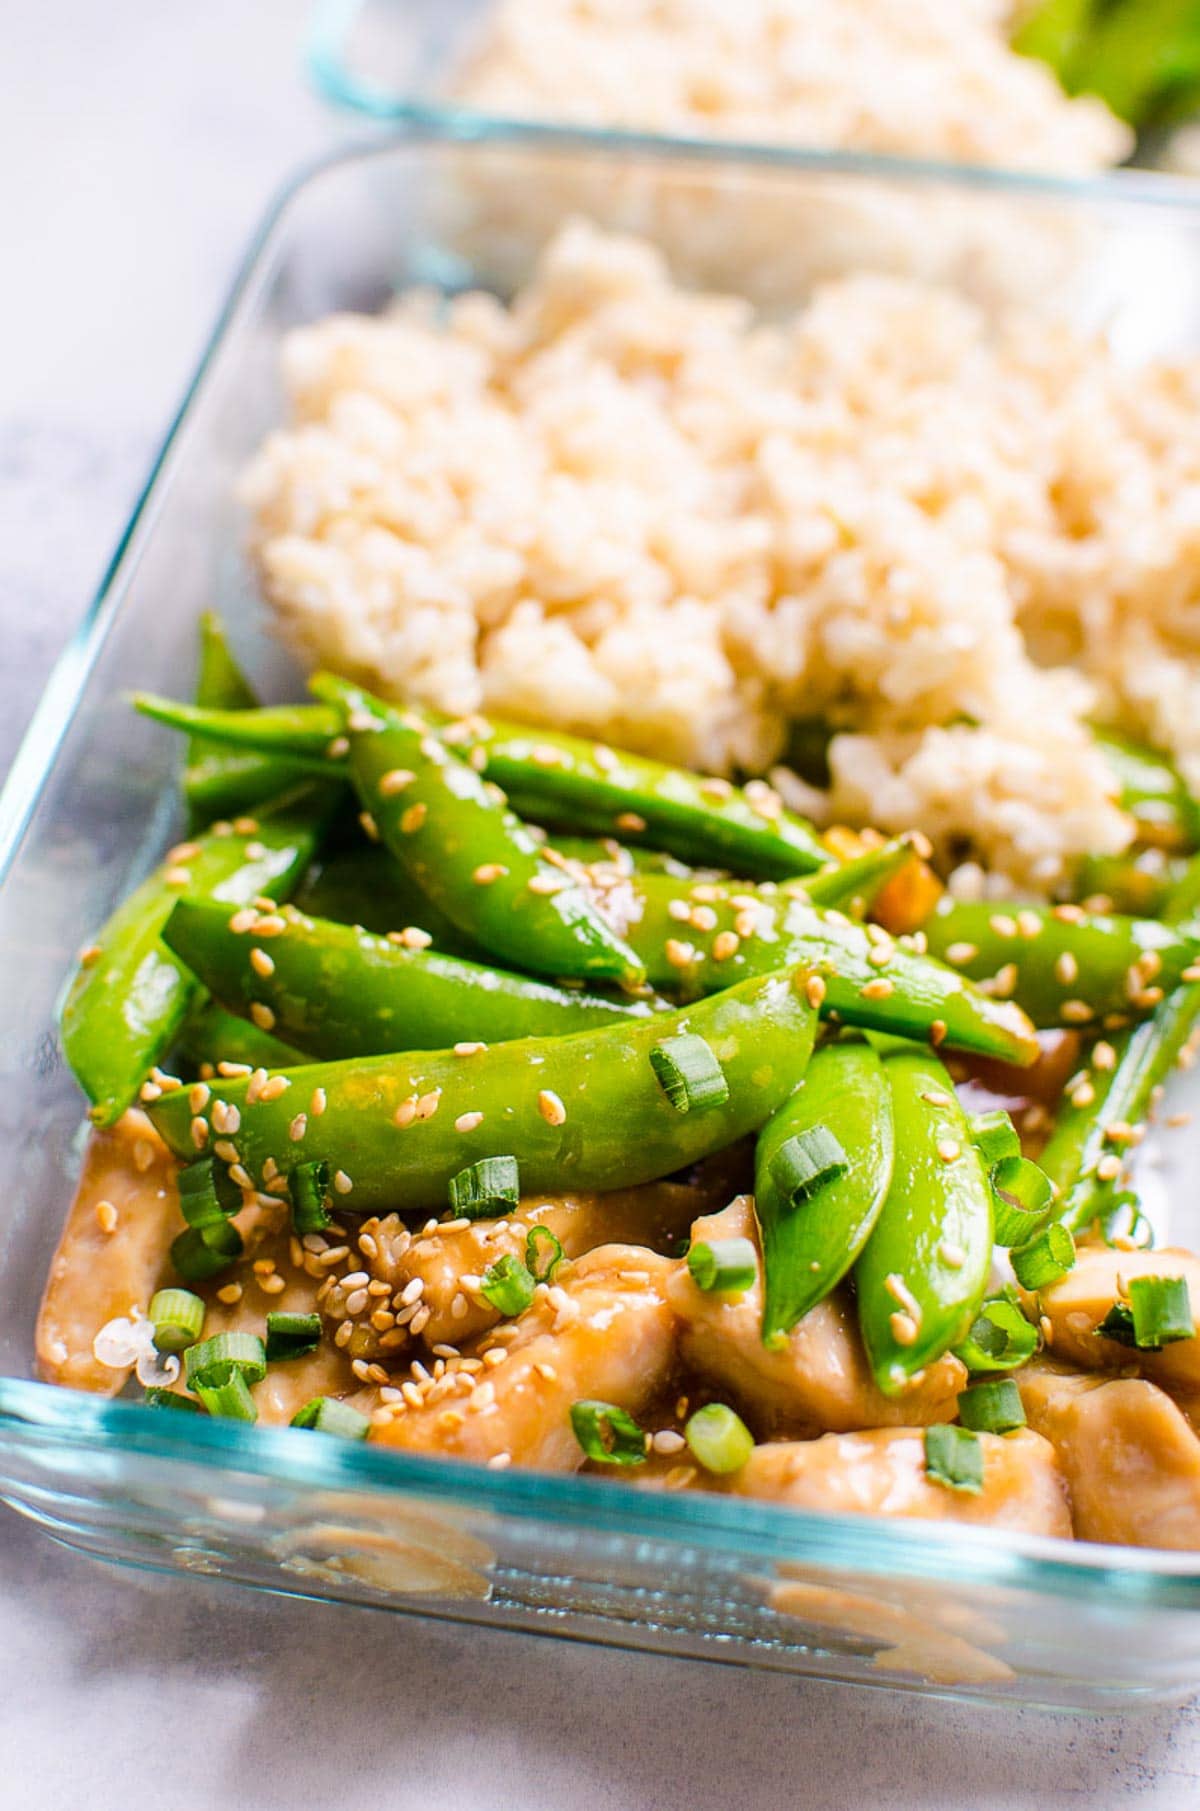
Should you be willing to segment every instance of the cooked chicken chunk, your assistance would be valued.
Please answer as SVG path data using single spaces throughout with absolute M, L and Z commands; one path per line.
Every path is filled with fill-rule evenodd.
M 1200 1548 L 1200 1440 L 1180 1408 L 1157 1386 L 1140 1378 L 1081 1377 L 1044 1366 L 1017 1374 L 1029 1423 L 1054 1445 L 1070 1491 L 1075 1532 L 1078 1538 L 1120 1544 L 1178 1549 Z
M 984 1450 L 984 1483 L 978 1495 L 961 1492 L 926 1477 L 923 1432 L 918 1428 L 878 1429 L 848 1434 L 829 1434 L 812 1441 L 760 1445 L 731 1483 L 735 1494 L 782 1502 L 796 1509 L 981 1523 L 1025 1532 L 1070 1537 L 1071 1525 L 1066 1486 L 1051 1443 L 1026 1428 L 1008 1436 L 980 1435 Z
M 1130 1280 L 1138 1276 L 1184 1277 L 1188 1284 L 1193 1317 L 1200 1316 L 1200 1259 L 1186 1251 L 1169 1248 L 1151 1250 L 1122 1251 L 1101 1245 L 1081 1247 L 1074 1267 L 1056 1284 L 1040 1292 L 1040 1310 L 1051 1322 L 1050 1348 L 1056 1359 L 1065 1359 L 1091 1370 L 1136 1367 L 1147 1376 L 1167 1386 L 1195 1390 L 1200 1388 L 1200 1335 L 1167 1344 L 1159 1351 L 1141 1351 L 1097 1336 L 1096 1330 L 1116 1301 L 1123 1299 Z
M 602 1400 L 636 1415 L 664 1387 L 674 1356 L 674 1319 L 664 1294 L 672 1263 L 645 1248 L 608 1244 L 589 1253 L 561 1273 L 561 1281 L 543 1288 L 525 1314 L 481 1343 L 504 1356 L 494 1365 L 485 1357 L 468 1360 L 468 1369 L 452 1363 L 441 1378 L 412 1384 L 420 1405 L 394 1404 L 389 1420 L 376 1419 L 371 1438 L 394 1447 L 501 1464 L 512 1462 L 545 1469 L 575 1470 L 584 1460 L 568 1419 L 572 1403 L 587 1398 Z
M 36 1351 L 38 1374 L 46 1381 L 113 1396 L 124 1386 L 130 1371 L 99 1363 L 92 1352 L 95 1335 L 111 1320 L 145 1310 L 154 1291 L 169 1277 L 169 1243 L 183 1227 L 175 1178 L 179 1167 L 143 1112 L 132 1108 L 110 1129 L 90 1133 L 79 1184 L 50 1269 L 37 1323 Z
M 964 1366 L 949 1354 L 927 1369 L 918 1383 L 896 1398 L 885 1397 L 873 1380 L 851 1305 L 840 1290 L 813 1307 L 780 1347 L 764 1347 L 761 1336 L 762 1281 L 735 1298 L 698 1290 L 682 1261 L 671 1278 L 667 1296 L 681 1323 L 681 1351 L 688 1364 L 737 1400 L 756 1430 L 799 1434 L 879 1426 L 918 1425 L 955 1418 L 955 1398 L 967 1379 Z M 741 1196 L 721 1212 L 698 1219 L 692 1229 L 693 1242 L 745 1237 L 758 1242 L 751 1197 Z

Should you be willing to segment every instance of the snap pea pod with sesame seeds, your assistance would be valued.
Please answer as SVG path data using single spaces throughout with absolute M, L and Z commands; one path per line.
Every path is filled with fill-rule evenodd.
M 516 808 L 533 819 L 659 848 L 690 862 L 729 868 L 753 878 L 784 878 L 822 868 L 831 858 L 813 825 L 780 805 L 772 789 L 756 782 L 744 788 L 558 732 L 472 717 L 457 723 L 426 710 L 431 727 L 465 756 L 478 759 L 482 773 L 509 793 Z M 266 707 L 256 711 L 209 711 L 140 693 L 133 700 L 139 711 L 170 727 L 268 754 L 293 756 L 318 767 L 338 757 L 341 718 L 327 703 Z
M 183 780 L 189 825 L 193 832 L 217 819 L 234 817 L 283 792 L 302 776 L 295 764 L 283 757 L 272 757 L 238 749 L 200 735 L 189 737 Z M 199 628 L 199 658 L 195 700 L 198 707 L 239 711 L 257 707 L 259 701 L 232 654 L 220 618 L 210 610 L 201 616 Z
M 1118 1210 L 1126 1155 L 1142 1129 L 1157 1096 L 1194 1036 L 1200 1016 L 1200 981 L 1191 981 L 1167 993 L 1150 1018 L 1093 1044 L 1083 1071 L 1068 1088 L 1058 1108 L 1053 1131 L 1038 1160 L 1059 1191 L 1058 1217 L 1073 1231 L 1084 1231 Z M 1200 856 L 1193 857 L 1172 889 L 1163 914 L 1169 923 L 1194 924 L 1200 887 Z
M 850 1270 L 876 1223 L 888 1191 L 893 1168 L 892 1095 L 880 1056 L 865 1042 L 839 1042 L 817 1050 L 796 1092 L 760 1130 L 755 1152 L 755 1206 L 763 1253 L 764 1293 L 762 1340 L 767 1345 L 787 1334 Z M 846 1159 L 846 1169 L 803 1199 L 793 1201 L 781 1187 L 780 1152 L 792 1139 L 825 1127 L 835 1135 Z
M 784 964 L 807 963 L 822 1016 L 846 1024 L 921 1039 L 1027 1066 L 1037 1059 L 1038 1047 L 1032 1026 L 1018 1006 L 985 997 L 958 973 L 904 946 L 873 926 L 865 927 L 809 901 L 803 881 L 787 883 L 772 894 L 765 886 L 752 891 L 735 883 L 683 886 L 665 876 L 642 875 L 624 879 L 613 902 L 616 923 L 644 964 L 649 984 L 662 992 L 691 999 Z
M 1107 1018 L 1146 1015 L 1200 958 L 1200 942 L 1160 920 L 1085 913 L 1075 906 L 1042 907 L 944 900 L 924 926 L 929 951 L 997 996 L 1017 1001 L 1038 1028 L 1103 1024 Z
M 486 960 L 478 945 L 468 938 L 424 895 L 411 876 L 381 844 L 365 842 L 338 851 L 312 865 L 292 897 L 294 905 L 307 915 L 360 926 L 380 935 L 414 926 L 429 932 L 438 951 Z
M 1162 847 L 1190 851 L 1200 846 L 1200 808 L 1173 762 L 1166 754 L 1112 731 L 1093 729 L 1092 737 L 1117 781 L 1119 805 L 1136 820 L 1140 840 Z
M 353 927 L 307 916 L 289 907 L 282 912 L 287 929 L 260 946 L 252 934 L 231 929 L 229 910 L 202 901 L 180 901 L 164 928 L 164 941 L 225 1006 L 245 1017 L 255 1005 L 269 1008 L 277 1031 L 317 1060 L 449 1047 L 462 1041 L 492 1043 L 532 1036 L 556 1036 L 668 1009 L 665 1002 L 610 999 L 448 956 L 426 946 L 415 926 L 406 933 L 408 945 Z
M 288 795 L 241 830 L 211 831 L 175 848 L 160 867 L 118 907 L 100 933 L 70 985 L 60 1014 L 64 1055 L 92 1104 L 90 1118 L 101 1127 L 113 1124 L 133 1101 L 148 1069 L 166 1056 L 199 992 L 199 983 L 160 940 L 163 926 L 181 896 L 211 897 L 234 909 L 263 894 L 280 899 L 295 884 L 317 848 L 338 788 L 307 787 Z
M 859 1321 L 867 1354 L 878 1385 L 885 1394 L 897 1394 L 920 1371 L 961 1341 L 971 1324 L 986 1289 L 993 1246 L 993 1204 L 989 1178 L 946 1070 L 928 1050 L 909 1050 L 887 1056 L 883 1065 L 891 1096 L 894 1148 L 893 1173 L 885 1201 L 853 1270 Z
M 274 1069 L 290 1068 L 311 1060 L 305 1053 L 222 1007 L 214 999 L 204 999 L 187 1016 L 180 1030 L 176 1046 L 178 1058 L 194 1071 L 206 1064 L 213 1068 L 222 1062 Z M 230 916 L 227 908 L 220 908 L 225 920 Z
M 1186 859 L 1155 847 L 1134 850 L 1120 855 L 1085 857 L 1077 864 L 1063 893 L 1068 900 L 1080 904 L 1088 911 L 1106 911 L 1141 917 L 1160 917 L 1166 907 L 1172 888 L 1180 878 L 1186 866 Z
M 421 720 L 399 713 L 345 682 L 325 674 L 313 683 L 343 707 L 351 770 L 357 792 L 380 838 L 437 908 L 492 955 L 516 967 L 553 976 L 638 985 L 644 978 L 636 956 L 600 915 L 577 879 L 548 862 L 540 844 L 473 767 L 431 735 Z
M 447 1205 L 450 1180 L 473 1162 L 501 1155 L 516 1158 L 523 1192 L 626 1188 L 675 1173 L 755 1132 L 798 1085 L 811 1054 L 817 1018 L 807 999 L 804 971 L 786 970 L 751 980 L 690 1008 L 552 1039 L 526 1039 L 463 1055 L 446 1050 L 312 1065 L 268 1078 L 223 1082 L 195 1116 L 185 1090 L 162 1096 L 148 1111 L 171 1149 L 186 1159 L 210 1145 L 218 1159 L 236 1160 L 260 1186 L 269 1162 L 286 1172 L 300 1164 L 321 1160 L 331 1165 L 335 1200 L 347 1212 L 435 1212 Z M 724 1078 L 725 1098 L 685 1111 L 673 1104 L 650 1059 L 660 1042 L 689 1035 L 705 1042 Z M 213 1127 L 213 1113 L 227 1126 L 229 1106 L 238 1109 L 237 1131 L 229 1140 Z

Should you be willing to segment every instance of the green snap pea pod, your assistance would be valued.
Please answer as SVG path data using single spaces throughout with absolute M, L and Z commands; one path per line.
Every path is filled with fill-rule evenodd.
M 1107 901 L 1100 909 L 1141 917 L 1160 917 L 1173 887 L 1187 866 L 1184 858 L 1172 855 L 1160 848 L 1151 847 L 1112 856 L 1090 856 L 1083 859 L 1074 870 L 1069 891 L 1071 899 L 1085 904 L 1085 909 L 1093 909 L 1088 902 L 1094 900 Z
M 601 916 L 576 878 L 547 862 L 541 846 L 469 763 L 444 746 L 419 720 L 400 714 L 341 681 L 325 675 L 317 681 L 326 696 L 343 702 L 354 784 L 382 840 L 433 903 L 473 940 L 510 965 L 554 976 L 637 984 L 644 978 L 635 955 Z
M 1128 1129 L 1140 1127 L 1192 1037 L 1200 1016 L 1200 981 L 1190 981 L 1168 993 L 1149 1019 L 1093 1046 L 1086 1070 L 1059 1104 L 1054 1130 L 1038 1160 L 1060 1192 L 1059 1215 L 1071 1230 L 1084 1230 L 1116 1209 L 1121 1188 Z M 1169 922 L 1193 922 L 1200 890 L 1200 857 L 1194 857 L 1173 889 L 1165 910 Z
M 218 1100 L 236 1107 L 241 1119 L 230 1141 L 247 1172 L 259 1183 L 269 1159 L 283 1170 L 314 1160 L 330 1162 L 335 1202 L 349 1212 L 435 1211 L 447 1204 L 449 1180 L 467 1166 L 490 1156 L 514 1156 L 523 1190 L 617 1189 L 667 1176 L 753 1133 L 795 1089 L 811 1054 L 816 1018 L 806 998 L 804 972 L 785 971 L 751 981 L 684 1011 L 619 1023 L 557 1039 L 531 1039 L 493 1046 L 466 1058 L 451 1051 L 406 1054 L 305 1067 L 252 1086 L 243 1081 L 226 1082 L 194 1119 L 184 1090 L 165 1095 L 149 1109 L 169 1147 L 186 1158 L 223 1137 L 211 1127 Z M 724 1100 L 681 1112 L 659 1080 L 650 1058 L 660 1041 L 689 1034 L 706 1041 L 729 1089 Z
M 1038 1027 L 1100 1023 L 1111 1016 L 1145 1015 L 1200 957 L 1200 943 L 1158 920 L 1087 914 L 1073 906 L 1039 907 L 943 900 L 925 928 L 929 951 L 999 996 L 1016 1000 Z
M 1200 809 L 1170 758 L 1160 752 L 1113 732 L 1093 730 L 1093 737 L 1118 783 L 1118 804 L 1135 819 L 1142 839 L 1168 847 L 1192 850 L 1200 843 Z
M 219 818 L 240 815 L 294 785 L 303 774 L 295 762 L 233 747 L 200 734 L 189 737 L 183 783 L 191 829 L 196 830 Z M 257 708 L 258 699 L 231 652 L 220 618 L 210 610 L 201 616 L 199 628 L 199 662 L 195 698 L 197 707 L 239 711 Z
M 412 877 L 382 845 L 364 842 L 336 852 L 311 867 L 293 896 L 293 904 L 307 915 L 360 926 L 380 935 L 413 927 L 429 932 L 438 951 L 487 960 L 479 946 L 466 937 L 423 893 Z
M 244 834 L 210 832 L 176 848 L 147 880 L 119 906 L 87 953 L 69 988 L 61 1014 L 63 1048 L 70 1066 L 93 1104 L 90 1117 L 101 1126 L 111 1125 L 132 1102 L 149 1068 L 165 1057 L 197 995 L 198 983 L 161 941 L 161 931 L 175 904 L 183 895 L 214 898 L 232 909 L 264 894 L 279 899 L 295 884 L 318 844 L 335 790 L 309 788 L 289 796 L 273 811 L 262 814 Z
M 753 782 L 744 788 L 565 734 L 472 717 L 458 724 L 427 710 L 428 722 L 466 757 L 478 749 L 484 775 L 503 787 L 521 814 L 630 843 L 646 842 L 691 862 L 724 867 L 757 878 L 784 878 L 823 867 L 831 858 L 813 826 L 781 806 L 770 788 Z M 134 698 L 138 710 L 171 727 L 275 754 L 290 753 L 319 763 L 339 747 L 340 717 L 325 703 L 264 708 L 256 712 L 206 711 L 141 693 Z
M 812 904 L 844 912 L 853 917 L 861 917 L 868 911 L 888 881 L 914 859 L 915 847 L 912 837 L 901 835 L 843 863 L 825 868 L 803 880 L 804 891 Z
M 684 886 L 664 876 L 640 875 L 624 881 L 612 904 L 617 923 L 644 964 L 648 983 L 658 990 L 691 999 L 785 964 L 805 963 L 812 969 L 823 1016 L 840 1022 L 919 1039 L 1027 1065 L 1037 1059 L 1038 1043 L 1026 1016 L 1010 1002 L 989 999 L 953 970 L 905 947 L 882 932 L 810 903 L 802 882 L 788 883 L 772 894 L 765 886 L 752 891 L 735 883 Z
M 961 1341 L 971 1324 L 986 1289 L 992 1252 L 992 1197 L 989 1179 L 946 1070 L 928 1051 L 915 1050 L 888 1055 L 883 1067 L 891 1090 L 894 1143 L 894 1172 L 883 1207 L 854 1269 L 860 1326 L 869 1360 L 880 1389 L 895 1394 L 918 1372 Z
M 762 1243 L 764 1276 L 763 1343 L 768 1344 L 787 1334 L 804 1315 L 830 1292 L 855 1263 L 879 1215 L 893 1175 L 893 1149 L 891 1093 L 882 1062 L 868 1043 L 832 1043 L 816 1052 L 797 1091 L 764 1126 L 757 1141 L 755 1164 L 755 1205 Z M 780 1191 L 777 1161 L 783 1145 L 817 1128 L 828 1128 L 837 1138 L 847 1160 L 847 1169 L 806 1198 L 794 1203 Z
M 407 947 L 362 929 L 306 916 L 289 907 L 283 913 L 287 929 L 259 946 L 252 934 L 231 929 L 229 910 L 201 901 L 183 901 L 176 906 L 163 933 L 165 942 L 227 1007 L 246 1016 L 255 1003 L 270 1009 L 276 1029 L 314 1058 L 329 1059 L 448 1047 L 460 1043 L 492 1043 L 532 1036 L 558 1036 L 627 1018 L 644 1018 L 665 1003 L 607 999 L 445 955 L 430 948 Z
M 659 850 L 622 844 L 611 838 L 556 834 L 547 840 L 558 853 L 585 866 L 603 865 L 616 866 L 628 872 L 666 873 L 678 879 L 726 878 L 724 870 L 695 868 L 676 857 Z
M 310 1061 L 308 1055 L 224 1008 L 212 999 L 205 999 L 189 1013 L 180 1031 L 177 1046 L 178 1055 L 194 1070 L 206 1064 L 213 1068 L 220 1062 L 248 1065 L 252 1068 L 285 1069 Z

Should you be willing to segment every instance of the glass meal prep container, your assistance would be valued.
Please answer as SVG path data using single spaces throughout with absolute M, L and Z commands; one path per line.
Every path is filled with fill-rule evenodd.
M 288 1430 L 260 1429 L 103 1400 L 31 1381 L 36 1304 L 78 1169 L 84 1103 L 62 1060 L 54 1009 L 75 952 L 178 833 L 177 740 L 130 711 L 130 689 L 178 693 L 192 669 L 197 616 L 215 605 L 268 696 L 300 683 L 265 635 L 233 489 L 238 472 L 281 412 L 279 340 L 291 326 L 340 309 L 373 310 L 410 283 L 511 292 L 566 214 L 578 213 L 658 239 L 684 277 L 740 292 L 769 309 L 796 303 L 816 278 L 862 269 L 930 273 L 978 294 L 1071 309 L 1131 356 L 1200 349 L 1200 203 L 1164 179 L 1131 176 L 1085 186 L 764 151 L 741 156 L 541 127 L 461 131 L 444 122 L 329 159 L 293 184 L 266 220 L 90 613 L 52 678 L 0 805 L 0 1496 L 72 1546 L 131 1564 L 209 1573 L 270 1589 L 843 1680 L 1054 1706 L 1103 1709 L 1183 1695 L 1200 1683 L 1200 1554 L 1110 1548 L 921 1523 L 812 1515 L 717 1495 L 657 1493 L 596 1478 L 486 1470 Z M 1153 1189 L 1177 1213 L 1169 1231 L 1187 1244 L 1200 1237 L 1195 1193 L 1156 1170 Z M 1196 1143 L 1171 1141 L 1175 1175 L 1195 1174 Z

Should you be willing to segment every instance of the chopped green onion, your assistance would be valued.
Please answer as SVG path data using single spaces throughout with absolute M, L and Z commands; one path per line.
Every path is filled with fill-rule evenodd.
M 536 1283 L 551 1281 L 565 1254 L 561 1242 L 549 1227 L 537 1223 L 530 1230 L 526 1240 L 525 1265 Z M 543 1252 L 539 1247 L 547 1247 Z
M 498 1312 L 507 1317 L 517 1317 L 531 1304 L 535 1288 L 535 1278 L 520 1259 L 511 1254 L 504 1254 L 483 1272 L 480 1293 Z
M 1049 1177 L 1032 1161 L 1019 1155 L 1003 1158 L 991 1168 L 991 1176 L 994 1204 L 994 1242 L 1003 1247 L 1021 1246 L 1030 1240 L 1044 1220 L 1052 1204 L 1054 1193 Z
M 1114 1302 L 1105 1317 L 1095 1329 L 1096 1336 L 1105 1338 L 1127 1347 L 1135 1347 L 1137 1343 L 1132 1310 L 1121 1302 Z
M 257 1420 L 257 1411 L 243 1371 L 235 1366 L 224 1366 L 206 1375 L 206 1381 L 198 1380 L 191 1385 L 197 1398 L 210 1415 L 250 1423 Z
M 314 1160 L 297 1165 L 289 1174 L 292 1222 L 296 1235 L 301 1238 L 310 1233 L 321 1233 L 331 1225 L 330 1200 L 330 1164 L 324 1160 Z
M 686 1441 L 694 1456 L 705 1469 L 716 1474 L 727 1474 L 741 1469 L 751 1456 L 754 1446 L 753 1437 L 746 1425 L 732 1409 L 722 1403 L 711 1403 L 693 1413 L 685 1425 L 684 1433 Z
M 480 1160 L 466 1167 L 450 1179 L 449 1198 L 455 1217 L 474 1219 L 499 1217 L 518 1204 L 520 1198 L 518 1165 L 514 1156 L 504 1155 Z
M 242 1194 L 230 1181 L 226 1173 L 209 1158 L 193 1162 L 179 1172 L 177 1183 L 182 1214 L 190 1227 L 200 1230 L 221 1226 L 242 1208 Z
M 303 1314 L 284 1312 L 270 1312 L 266 1319 L 265 1357 L 268 1363 L 300 1357 L 316 1349 L 321 1338 L 321 1319 L 318 1313 Z
M 351 1406 L 335 1398 L 318 1395 L 305 1404 L 292 1418 L 290 1423 L 292 1427 L 315 1430 L 350 1439 L 365 1439 L 370 1427 L 369 1419 Z
M 1167 1344 L 1194 1337 L 1196 1331 L 1187 1281 L 1181 1277 L 1141 1275 L 1130 1279 L 1128 1289 L 1136 1342 L 1139 1349 L 1157 1349 Z
M 681 1114 L 722 1105 L 729 1097 L 729 1086 L 715 1054 L 705 1039 L 695 1034 L 686 1033 L 659 1041 L 650 1052 L 650 1062 L 655 1075 L 671 1106 Z
M 145 1406 L 197 1413 L 202 1411 L 200 1403 L 190 1397 L 166 1388 L 152 1387 L 146 1390 L 143 1400 Z
M 1019 1137 L 1008 1113 L 1001 1108 L 972 1116 L 969 1122 L 970 1135 L 986 1166 L 990 1169 L 1010 1158 L 1020 1157 L 1021 1149 Z
M 757 1254 L 753 1243 L 747 1238 L 740 1237 L 732 1239 L 691 1244 L 687 1254 L 688 1269 L 697 1287 L 705 1292 L 741 1294 L 753 1286 L 757 1278 Z
M 243 1252 L 243 1242 L 237 1227 L 227 1220 L 219 1224 L 188 1228 L 176 1237 L 170 1248 L 171 1261 L 178 1274 L 187 1282 L 199 1282 L 212 1278 L 229 1267 Z
M 782 1198 L 793 1208 L 847 1171 L 849 1166 L 846 1152 L 833 1132 L 825 1126 L 816 1126 L 787 1139 L 775 1154 L 770 1165 L 770 1179 Z
M 230 1368 L 243 1372 L 248 1383 L 259 1383 L 266 1374 L 266 1354 L 263 1340 L 256 1335 L 236 1331 L 213 1336 L 188 1348 L 185 1357 L 185 1379 L 190 1389 L 197 1383 L 209 1384 L 213 1379 L 210 1374 Z
M 1016 1369 L 1033 1357 L 1038 1345 L 1038 1330 L 1025 1316 L 1016 1302 L 1004 1294 L 984 1302 L 964 1341 L 956 1350 L 956 1354 L 972 1374 Z
M 973 1431 L 1003 1434 L 1025 1426 L 1026 1418 L 1018 1386 L 1012 1378 L 1001 1378 L 971 1386 L 958 1396 L 959 1417 L 963 1427 Z
M 593 1461 L 623 1465 L 634 1465 L 644 1462 L 646 1455 L 646 1436 L 635 1420 L 620 1407 L 600 1401 L 582 1400 L 574 1403 L 570 1410 L 570 1419 L 577 1441 L 587 1457 Z
M 168 1288 L 156 1292 L 149 1303 L 148 1318 L 154 1329 L 154 1344 L 161 1353 L 178 1352 L 194 1343 L 200 1337 L 206 1312 L 205 1303 L 197 1296 L 188 1291 Z
M 970 1494 L 979 1494 L 983 1488 L 984 1458 L 982 1445 L 977 1434 L 967 1429 L 947 1424 L 932 1424 L 924 1429 L 925 1475 L 933 1481 L 955 1490 Z
M 1074 1240 L 1068 1228 L 1060 1223 L 1054 1223 L 1030 1242 L 1011 1251 L 1010 1259 L 1017 1281 L 1029 1292 L 1048 1287 L 1060 1280 L 1074 1266 L 1076 1254 Z

